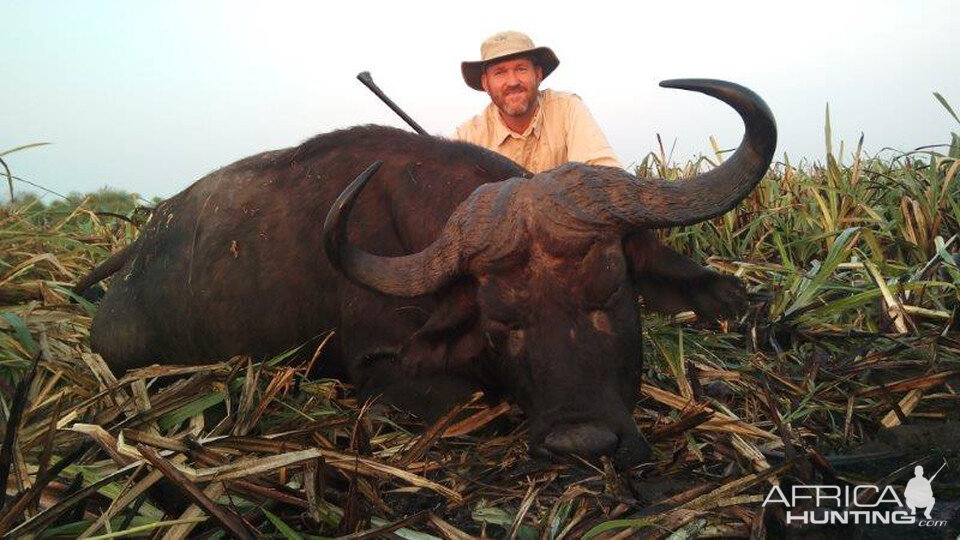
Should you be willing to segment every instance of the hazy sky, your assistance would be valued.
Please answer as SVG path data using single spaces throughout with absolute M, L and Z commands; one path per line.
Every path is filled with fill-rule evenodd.
M 361 123 L 404 124 L 353 77 L 368 69 L 382 88 L 428 131 L 443 135 L 487 104 L 487 95 L 466 88 L 459 73 L 459 61 L 478 59 L 480 41 L 497 30 L 514 29 L 528 32 L 537 44 L 551 46 L 562 62 L 542 86 L 576 92 L 584 99 L 624 163 L 634 162 L 656 147 L 657 132 L 680 160 L 710 150 L 708 136 L 715 135 L 724 149 L 737 145 L 743 129 L 731 109 L 705 96 L 657 87 L 658 80 L 681 77 L 717 77 L 748 85 L 768 101 L 781 129 L 778 157 L 824 159 L 824 104 L 830 103 L 834 137 L 854 146 L 861 131 L 871 153 L 887 146 L 903 149 L 944 142 L 960 127 L 931 96 L 937 90 L 960 110 L 959 31 L 960 3 L 955 0 L 912 2 L 557 2 L 275 2 L 211 2 L 163 1 L 1 2 L 3 67 L 0 94 L 0 150 L 43 140 L 54 144 L 5 156 L 14 174 L 60 192 L 90 191 L 106 185 L 150 195 L 170 196 L 215 168 L 260 151 L 293 145 L 317 133 Z

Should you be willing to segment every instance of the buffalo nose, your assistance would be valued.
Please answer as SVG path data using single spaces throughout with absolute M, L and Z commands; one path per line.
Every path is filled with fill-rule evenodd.
M 596 457 L 602 455 L 610 455 L 617 449 L 618 438 L 615 433 L 602 427 L 590 424 L 577 424 L 555 428 L 544 440 L 544 447 L 556 455 L 571 454 L 579 455 L 583 457 Z

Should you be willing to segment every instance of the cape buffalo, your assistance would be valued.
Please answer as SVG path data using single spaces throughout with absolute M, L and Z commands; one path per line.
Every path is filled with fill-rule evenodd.
M 661 86 L 699 91 L 724 101 L 740 113 L 747 128 L 739 149 L 721 166 L 685 181 L 641 180 L 619 169 L 573 163 L 533 176 L 506 158 L 472 145 L 375 126 L 358 127 L 317 136 L 296 147 L 259 154 L 215 171 L 160 205 L 134 244 L 106 261 L 78 284 L 78 291 L 117 271 L 90 329 L 93 346 L 116 372 L 153 363 L 203 363 L 240 354 L 265 357 L 306 342 L 332 328 L 339 339 L 322 360 L 333 367 L 340 366 L 362 397 L 382 395 L 384 400 L 423 415 L 435 415 L 477 388 L 513 397 L 529 418 L 530 448 L 539 455 L 612 455 L 620 466 L 641 462 L 649 451 L 632 418 L 642 366 L 639 295 L 647 308 L 668 313 L 691 309 L 707 320 L 736 314 L 745 305 L 745 291 L 738 279 L 709 271 L 657 242 L 649 229 L 688 225 L 723 215 L 750 193 L 770 164 L 776 143 L 776 124 L 766 104 L 749 89 L 723 81 L 688 79 L 663 82 Z

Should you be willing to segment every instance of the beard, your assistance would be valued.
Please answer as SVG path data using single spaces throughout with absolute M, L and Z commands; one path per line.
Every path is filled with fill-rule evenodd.
M 493 101 L 502 112 L 509 116 L 522 116 L 531 111 L 535 104 L 537 99 L 537 92 L 533 89 L 518 85 L 506 89 L 498 95 L 494 97 Z

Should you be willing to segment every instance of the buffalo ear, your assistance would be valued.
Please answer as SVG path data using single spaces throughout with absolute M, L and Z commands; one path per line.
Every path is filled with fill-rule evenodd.
M 738 278 L 717 273 L 701 266 L 688 258 L 660 243 L 654 234 L 649 231 L 639 231 L 624 238 L 624 250 L 637 291 L 643 297 L 645 308 L 665 314 L 674 314 L 685 311 L 695 311 L 700 320 L 707 321 L 735 317 L 745 311 L 747 295 L 744 286 Z
M 483 350 L 483 340 L 476 328 L 480 313 L 476 298 L 476 284 L 471 280 L 464 280 L 455 283 L 438 293 L 438 303 L 426 323 L 409 338 L 402 348 L 401 357 L 405 370 L 416 374 L 437 372 L 461 365 L 479 357 Z

